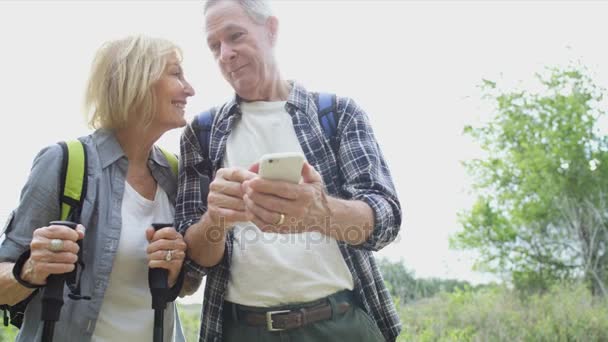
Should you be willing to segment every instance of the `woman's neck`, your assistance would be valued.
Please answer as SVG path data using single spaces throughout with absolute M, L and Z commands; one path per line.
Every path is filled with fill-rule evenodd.
M 115 132 L 116 138 L 128 160 L 130 165 L 135 165 L 139 166 L 146 165 L 149 156 L 153 146 L 158 137 L 153 137 L 149 134 L 146 134 L 142 129 L 124 128 L 125 129 L 120 129 Z

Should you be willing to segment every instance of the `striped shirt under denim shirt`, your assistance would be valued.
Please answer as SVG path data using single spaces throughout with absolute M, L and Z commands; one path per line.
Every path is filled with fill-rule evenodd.
M 387 341 L 394 341 L 401 329 L 401 322 L 372 254 L 389 244 L 397 237 L 401 223 L 401 209 L 389 170 L 374 136 L 368 117 L 362 109 L 358 107 L 352 99 L 337 96 L 337 110 L 340 116 L 336 144 L 332 144 L 325 136 L 319 121 L 313 94 L 295 82 L 290 82 L 293 86 L 286 104 L 286 110 L 291 116 L 296 134 L 307 160 L 322 176 L 328 194 L 337 198 L 365 201 L 374 211 L 374 230 L 365 243 L 354 246 L 338 240 L 338 245 L 354 281 L 354 294 L 364 310 L 374 319 Z M 201 187 L 200 166 L 205 162 L 197 139 L 198 127 L 194 121 L 184 129 L 180 144 L 181 160 L 175 218 L 179 231 L 185 234 L 186 229 L 199 220 L 206 210 L 201 199 Z M 185 262 L 191 273 L 198 273 L 200 277 L 207 275 L 200 333 L 200 342 L 221 341 L 224 297 L 229 279 L 234 236 L 230 232 L 226 242 L 224 258 L 217 265 L 209 268 L 201 266 L 189 259 Z M 237 119 L 242 115 L 239 105 L 239 98 L 235 95 L 233 99 L 220 107 L 216 112 L 211 135 L 209 156 L 213 173 L 222 165 L 227 139 Z M 337 146 L 335 152 L 331 146 Z

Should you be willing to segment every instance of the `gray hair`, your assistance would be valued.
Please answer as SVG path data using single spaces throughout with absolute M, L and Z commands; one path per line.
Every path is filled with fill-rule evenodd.
M 253 21 L 259 24 L 264 24 L 269 17 L 273 15 L 272 12 L 269 1 L 267 0 L 207 0 L 204 6 L 204 15 L 213 6 L 221 2 L 227 1 L 231 1 L 238 4 L 246 13 Z

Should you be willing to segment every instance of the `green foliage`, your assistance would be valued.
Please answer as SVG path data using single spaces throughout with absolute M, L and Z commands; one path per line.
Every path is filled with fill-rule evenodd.
M 14 341 L 18 332 L 16 328 L 11 325 L 10 325 L 6 328 L 3 324 L 1 325 L 0 326 L 0 342 L 5 342 Z
M 459 280 L 431 278 L 427 279 L 416 279 L 412 271 L 407 270 L 403 262 L 391 262 L 386 259 L 378 259 L 378 266 L 383 276 L 385 282 L 392 296 L 400 303 L 405 303 L 423 298 L 431 297 L 440 292 L 452 292 L 458 289 L 463 289 L 471 287 L 468 282 Z
M 199 304 L 183 305 L 185 304 L 178 304 L 178 310 L 183 331 L 187 341 L 198 341 L 199 335 L 200 321 L 201 305 Z
M 397 262 L 393 263 L 386 259 L 380 259 L 378 262 L 378 266 L 391 295 L 395 298 L 399 298 L 401 302 L 406 302 L 416 297 L 417 287 L 413 272 L 407 270 L 402 262 Z
M 397 341 L 552 341 L 608 341 L 608 299 L 593 297 L 585 286 L 580 284 L 570 286 L 564 284 L 550 288 L 546 293 L 522 297 L 518 292 L 502 287 L 487 287 L 480 290 L 455 291 L 451 294 L 443 293 L 435 297 L 419 301 L 401 308 L 401 316 L 404 323 L 404 330 Z
M 604 205 L 608 188 L 608 138 L 599 132 L 596 122 L 606 114 L 601 108 L 604 90 L 595 85 L 580 66 L 563 70 L 549 68 L 547 76 L 537 75 L 541 89 L 536 92 L 526 90 L 500 91 L 495 82 L 483 80 L 484 98 L 495 105 L 492 120 L 481 127 L 465 126 L 464 133 L 473 137 L 487 153 L 485 158 L 464 162 L 465 166 L 474 178 L 474 186 L 478 199 L 471 209 L 459 214 L 463 230 L 451 238 L 451 247 L 476 250 L 481 254 L 477 267 L 490 271 L 511 275 L 514 283 L 518 288 L 530 291 L 545 290 L 557 281 L 584 276 L 591 280 L 590 265 L 605 265 L 593 271 L 600 276 L 591 282 L 606 281 L 608 258 L 608 225 L 604 218 L 592 227 L 585 225 L 589 220 L 580 217 L 584 204 L 604 213 L 608 208 Z
M 608 340 L 608 299 L 595 297 L 581 284 L 554 286 L 546 293 L 539 295 L 522 296 L 517 292 L 503 287 L 493 286 L 476 289 L 456 290 L 452 293 L 442 292 L 431 298 L 424 298 L 408 304 L 400 305 L 400 315 L 405 328 L 397 341 L 441 341 L 445 342 L 468 341 L 528 341 L 532 342 L 541 341 L 553 342 L 578 341 L 598 342 Z M 179 304 L 178 308 L 187 341 L 197 341 L 201 305 L 185 305 Z M 0 331 L 0 341 L 14 341 L 17 329 L 2 327 Z

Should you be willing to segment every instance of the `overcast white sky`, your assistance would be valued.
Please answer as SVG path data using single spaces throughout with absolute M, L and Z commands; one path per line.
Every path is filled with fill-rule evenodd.
M 463 125 L 477 122 L 483 111 L 477 86 L 482 78 L 497 79 L 502 74 L 505 80 L 512 83 L 528 78 L 546 65 L 563 65 L 570 59 L 580 59 L 594 71 L 600 84 L 608 87 L 608 51 L 606 43 L 608 4 L 600 2 L 488 2 L 347 1 L 340 1 L 274 1 L 274 7 L 281 23 L 277 55 L 285 77 L 298 80 L 310 89 L 334 92 L 354 98 L 368 113 L 393 175 L 404 208 L 404 222 L 399 241 L 377 254 L 404 263 L 420 277 L 434 276 L 456 278 L 477 282 L 489 279 L 471 270 L 471 254 L 448 250 L 448 236 L 459 229 L 455 213 L 471 205 L 472 197 L 467 192 L 469 182 L 459 162 L 480 154 L 472 142 L 461 134 Z M 0 185 L 0 221 L 18 204 L 18 196 L 36 152 L 46 145 L 90 133 L 80 112 L 84 86 L 95 50 L 105 41 L 135 33 L 144 33 L 171 39 L 183 48 L 185 73 L 197 91 L 186 109 L 189 117 L 231 96 L 231 90 L 221 77 L 206 47 L 203 30 L 201 1 L 64 2 L 4 1 L 0 3 L 0 97 L 1 101 L 0 136 L 4 163 Z M 165 134 L 159 144 L 178 152 L 178 130 Z M 203 295 L 199 294 L 187 301 L 198 301 Z

